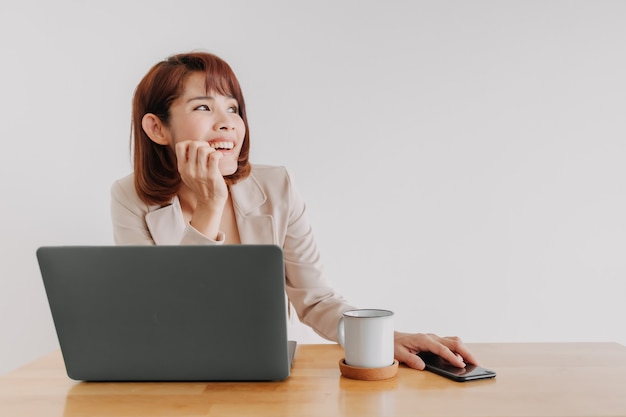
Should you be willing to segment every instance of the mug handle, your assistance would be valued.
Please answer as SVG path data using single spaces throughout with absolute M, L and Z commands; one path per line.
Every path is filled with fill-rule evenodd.
M 345 317 L 341 316 L 338 322 L 338 341 L 342 348 L 344 348 L 345 338 L 344 322 L 344 318 Z

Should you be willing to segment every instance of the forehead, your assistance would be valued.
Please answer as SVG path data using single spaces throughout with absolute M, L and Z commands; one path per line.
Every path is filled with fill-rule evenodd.
M 223 95 L 225 96 L 234 97 L 233 90 L 228 79 L 217 74 L 213 74 L 201 72 L 191 72 L 186 78 L 183 84 L 183 88 L 182 95 L 195 94 L 199 94 L 201 93 L 206 94 L 210 93 Z
M 193 72 L 188 75 L 183 84 L 182 89 L 182 95 L 184 96 L 192 94 L 200 94 L 198 93 L 206 94 L 208 91 L 206 80 L 206 78 L 203 73 L 197 72 Z

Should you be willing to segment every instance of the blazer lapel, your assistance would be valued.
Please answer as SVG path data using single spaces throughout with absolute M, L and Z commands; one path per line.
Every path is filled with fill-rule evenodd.
M 171 204 L 167 206 L 161 207 L 147 213 L 145 217 L 146 222 L 153 239 L 157 245 L 176 245 L 180 243 L 185 229 L 185 223 L 182 211 L 178 197 L 174 197 Z
M 267 196 L 252 174 L 249 177 L 231 187 L 231 192 L 240 239 L 243 244 L 279 244 L 275 233 L 274 220 L 270 214 L 263 214 L 260 209 L 267 200 Z M 146 223 L 154 241 L 158 245 L 174 245 L 179 244 L 183 236 L 186 226 L 178 197 L 174 197 L 170 205 L 154 209 L 145 216 Z
M 240 239 L 243 244 L 278 244 L 277 238 L 275 234 L 274 220 L 272 216 L 268 214 L 264 214 L 259 210 L 262 205 L 266 203 L 267 197 L 263 190 L 252 174 L 247 178 L 231 187 L 231 194 L 233 202 Z

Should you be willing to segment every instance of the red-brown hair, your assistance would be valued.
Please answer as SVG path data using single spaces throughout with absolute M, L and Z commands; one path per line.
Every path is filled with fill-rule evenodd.
M 220 94 L 234 97 L 238 103 L 238 112 L 244 123 L 246 130 L 239 157 L 237 172 L 224 178 L 229 185 L 249 176 L 250 166 L 248 159 L 250 145 L 249 140 L 249 132 L 244 99 L 239 82 L 230 66 L 220 58 L 212 54 L 199 52 L 174 55 L 154 65 L 137 86 L 133 99 L 132 120 L 132 142 L 134 142 L 134 173 L 135 187 L 139 197 L 148 204 L 166 205 L 177 193 L 181 184 L 181 180 L 177 167 L 175 151 L 171 146 L 157 144 L 150 139 L 142 127 L 142 120 L 145 114 L 150 113 L 156 115 L 167 127 L 170 119 L 170 106 L 182 94 L 185 82 L 190 74 L 200 72 L 206 75 L 205 87 L 207 92 L 214 91 Z

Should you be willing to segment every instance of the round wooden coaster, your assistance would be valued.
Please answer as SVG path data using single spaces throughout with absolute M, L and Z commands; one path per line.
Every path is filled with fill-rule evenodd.
M 394 360 L 393 364 L 389 366 L 380 368 L 370 368 L 354 367 L 345 363 L 345 358 L 343 358 L 339 361 L 339 365 L 342 375 L 348 378 L 354 379 L 374 381 L 375 380 L 382 380 L 395 377 L 397 374 L 399 364 L 397 360 Z

